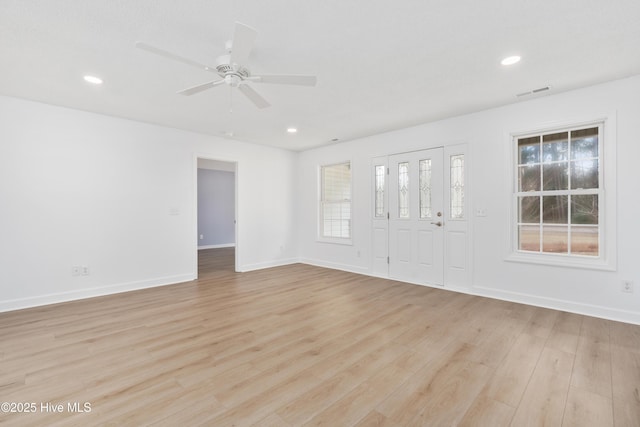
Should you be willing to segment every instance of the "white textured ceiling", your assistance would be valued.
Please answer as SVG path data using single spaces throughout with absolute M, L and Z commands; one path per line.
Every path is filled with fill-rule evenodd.
M 640 0 L 395 0 L 224 0 L 0 0 L 0 94 L 216 135 L 232 131 L 235 139 L 299 150 L 330 143 L 334 137 L 342 141 L 519 101 L 516 94 L 550 84 L 554 93 L 640 73 Z M 177 95 L 176 91 L 211 80 L 211 73 L 161 58 L 133 47 L 140 40 L 210 65 L 224 50 L 224 42 L 232 36 L 235 20 L 258 29 L 258 36 L 248 64 L 254 74 L 317 74 L 319 83 L 314 88 L 273 85 L 253 85 L 273 106 L 259 111 L 237 92 L 223 86 L 189 97 Z M 521 54 L 523 61 L 509 68 L 501 67 L 499 60 L 510 54 Z M 106 82 L 98 88 L 82 81 L 84 74 L 98 75 Z M 291 125 L 300 130 L 293 136 L 284 131 Z

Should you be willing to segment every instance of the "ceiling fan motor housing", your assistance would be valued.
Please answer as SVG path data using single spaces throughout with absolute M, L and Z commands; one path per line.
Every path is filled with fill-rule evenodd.
M 218 73 L 221 77 L 226 79 L 227 76 L 235 76 L 242 80 L 250 76 L 250 72 L 247 68 L 243 67 L 238 64 L 230 62 L 230 55 L 222 55 L 216 59 L 216 69 Z

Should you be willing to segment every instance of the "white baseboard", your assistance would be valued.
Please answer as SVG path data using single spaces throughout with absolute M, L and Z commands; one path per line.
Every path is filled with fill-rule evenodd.
M 319 267 L 323 267 L 338 270 L 354 273 L 361 274 L 374 277 L 389 278 L 385 277 L 371 274 L 368 268 L 363 267 L 359 267 L 351 265 L 331 262 L 319 260 L 304 258 L 300 258 L 299 261 L 301 263 Z
M 224 244 L 208 245 L 198 246 L 198 250 L 210 249 L 221 248 L 235 247 L 235 243 L 226 243 L 228 244 Z
M 631 311 L 569 301 L 527 294 L 506 291 L 499 289 L 482 286 L 475 286 L 469 293 L 480 296 L 546 308 L 558 310 L 605 319 L 640 325 L 640 313 Z
M 96 297 L 143 289 L 191 281 L 197 277 L 192 273 L 177 275 L 145 280 L 104 286 L 59 293 L 10 300 L 0 301 L 0 312 L 10 311 L 40 306 Z
M 281 266 L 294 264 L 300 262 L 298 258 L 291 258 L 285 259 L 276 260 L 265 262 L 250 264 L 243 265 L 239 267 L 239 272 L 246 272 L 264 269 L 266 268 L 277 267 Z
M 461 288 L 444 288 L 433 286 L 435 288 L 535 306 L 552 309 L 628 323 L 640 325 L 640 312 L 616 309 L 521 293 L 511 292 L 485 286 L 475 286 L 469 289 Z M 107 295 L 191 281 L 197 279 L 193 273 L 177 275 L 79 290 L 11 300 L 0 301 L 0 312 L 10 311 Z M 240 268 L 240 272 L 246 272 L 268 268 L 300 263 L 391 280 L 396 280 L 379 275 L 370 273 L 367 268 L 304 258 L 290 258 L 259 263 L 245 265 Z
M 299 262 L 315 266 L 328 268 L 397 281 L 408 284 L 424 286 L 450 291 L 485 297 L 563 311 L 611 320 L 640 325 L 640 312 L 636 312 L 580 303 L 564 300 L 506 291 L 499 289 L 484 286 L 462 287 L 443 287 L 420 283 L 415 283 L 397 280 L 377 274 L 373 274 L 365 268 L 355 266 L 305 258 L 301 258 Z

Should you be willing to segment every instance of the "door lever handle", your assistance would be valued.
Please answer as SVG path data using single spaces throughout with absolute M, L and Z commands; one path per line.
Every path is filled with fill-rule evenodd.
M 440 221 L 436 221 L 438 222 L 431 222 L 431 224 L 433 224 L 439 227 L 440 227 L 444 224 Z

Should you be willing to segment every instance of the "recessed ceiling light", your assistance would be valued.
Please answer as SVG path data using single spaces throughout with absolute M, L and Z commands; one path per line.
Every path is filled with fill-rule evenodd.
M 287 132 L 292 134 L 297 132 L 297 128 L 289 127 L 291 128 L 287 128 Z
M 99 85 L 103 83 L 103 81 L 101 78 L 94 76 L 90 75 L 86 75 L 85 74 L 84 79 L 86 82 L 94 84 Z
M 503 59 L 502 58 L 501 64 L 505 66 L 512 65 L 518 63 L 521 59 L 521 57 L 516 55 L 517 56 L 510 56 Z

